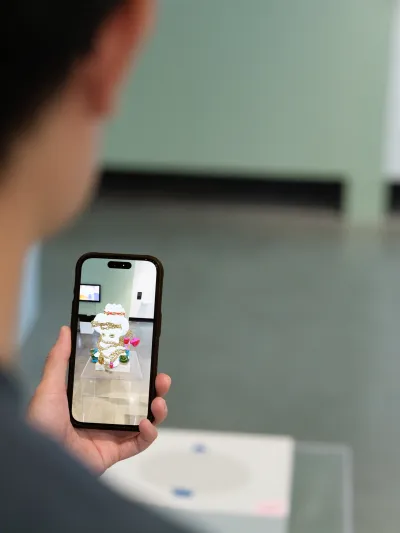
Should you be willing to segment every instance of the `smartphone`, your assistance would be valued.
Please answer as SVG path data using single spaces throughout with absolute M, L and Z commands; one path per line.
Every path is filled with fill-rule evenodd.
M 103 253 L 88 253 L 79 258 L 76 269 L 71 319 L 72 349 L 68 377 L 68 397 L 71 421 L 74 426 L 82 428 L 138 431 L 139 422 L 144 419 L 154 420 L 151 410 L 151 403 L 156 394 L 155 383 L 157 371 L 159 342 L 162 318 L 161 307 L 162 301 L 163 267 L 160 261 L 153 256 Z

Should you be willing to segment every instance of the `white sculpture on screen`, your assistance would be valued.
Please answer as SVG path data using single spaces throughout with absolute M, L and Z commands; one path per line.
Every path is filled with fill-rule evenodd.
M 129 330 L 129 322 L 124 309 L 120 304 L 107 304 L 103 312 L 98 314 L 92 322 L 92 326 L 95 331 L 100 334 L 96 349 L 91 351 L 92 362 L 96 364 L 96 369 L 103 370 L 113 370 L 121 363 L 127 363 L 129 360 L 129 345 L 131 334 Z

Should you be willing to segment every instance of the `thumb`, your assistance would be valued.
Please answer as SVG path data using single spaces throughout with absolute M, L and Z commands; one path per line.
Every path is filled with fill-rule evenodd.
M 63 326 L 60 331 L 58 339 L 48 355 L 44 369 L 43 380 L 46 384 L 50 384 L 57 387 L 65 388 L 65 382 L 67 369 L 71 351 L 71 337 L 70 328 L 66 326 Z

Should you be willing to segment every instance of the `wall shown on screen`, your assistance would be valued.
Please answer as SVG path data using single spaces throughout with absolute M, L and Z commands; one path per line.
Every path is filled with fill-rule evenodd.
M 156 280 L 157 272 L 152 263 L 143 261 L 141 262 L 137 262 L 135 266 L 135 275 L 133 279 L 130 312 L 130 317 L 141 319 L 154 319 L 155 292 L 156 288 Z

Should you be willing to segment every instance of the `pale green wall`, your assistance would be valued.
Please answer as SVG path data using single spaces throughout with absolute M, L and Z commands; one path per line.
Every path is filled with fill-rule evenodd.
M 319 177 L 330 174 L 343 174 L 350 185 L 347 206 L 350 217 L 359 221 L 376 219 L 382 206 L 381 151 L 388 62 L 389 23 L 394 4 L 388 0 L 161 0 L 157 33 L 127 88 L 119 115 L 109 127 L 106 144 L 106 165 L 116 168 L 147 166 L 238 171 L 261 176 L 269 173 L 303 175 L 307 173 Z
M 131 301 L 134 270 L 134 265 L 132 265 L 132 269 L 128 270 L 116 269 L 108 269 L 108 259 L 87 259 L 83 265 L 81 278 L 82 284 L 97 284 L 101 285 L 101 303 L 80 302 L 79 307 L 79 313 L 84 314 L 93 315 L 103 311 L 106 304 L 111 303 L 121 304 L 125 309 L 127 316 L 129 316 Z
M 19 337 L 20 342 L 23 343 L 31 332 L 38 318 L 40 310 L 40 282 L 41 250 L 39 245 L 35 245 L 29 252 L 26 258 L 24 268 L 21 290 L 20 299 Z

